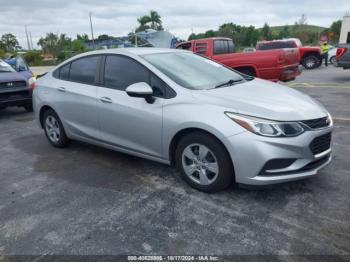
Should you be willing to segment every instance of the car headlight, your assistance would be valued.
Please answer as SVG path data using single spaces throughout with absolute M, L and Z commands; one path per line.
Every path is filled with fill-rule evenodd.
M 272 137 L 290 137 L 297 136 L 304 132 L 304 128 L 297 122 L 282 122 L 269 120 L 248 116 L 226 112 L 224 113 L 235 122 L 247 130 L 258 135 Z
M 28 81 L 29 86 L 33 89 L 35 88 L 35 81 L 36 81 L 34 77 L 31 77 Z

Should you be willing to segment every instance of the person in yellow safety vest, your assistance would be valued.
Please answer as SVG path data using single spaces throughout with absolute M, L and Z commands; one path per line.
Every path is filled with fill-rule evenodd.
M 321 53 L 322 57 L 321 64 L 322 64 L 324 58 L 325 62 L 325 65 L 328 66 L 328 51 L 330 50 L 332 46 L 330 45 L 326 42 L 324 42 L 321 46 Z

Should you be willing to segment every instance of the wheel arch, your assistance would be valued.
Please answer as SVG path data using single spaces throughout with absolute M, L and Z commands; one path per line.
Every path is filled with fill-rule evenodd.
M 248 71 L 252 72 L 253 73 L 254 73 L 253 77 L 258 77 L 259 75 L 258 76 L 258 71 L 255 66 L 251 65 L 248 65 L 244 66 L 234 67 L 233 69 L 244 74 L 247 74 Z
M 46 111 L 51 110 L 56 111 L 53 108 L 47 105 L 43 105 L 40 109 L 39 114 L 39 120 L 41 128 L 43 128 L 44 127 L 43 122 L 43 118 Z
M 321 54 L 319 52 L 315 51 L 311 51 L 311 52 L 304 53 L 302 59 L 302 60 L 310 56 L 314 56 L 318 58 L 319 59 L 321 59 Z
M 204 129 L 196 127 L 188 127 L 178 131 L 172 138 L 169 147 L 169 153 L 168 151 L 170 164 L 173 166 L 175 165 L 176 159 L 175 155 L 177 146 L 181 139 L 187 135 L 191 133 L 198 132 L 206 134 L 212 137 L 220 143 L 223 147 L 230 158 L 231 160 L 232 167 L 234 168 L 234 166 L 232 158 L 226 146 L 214 133 Z

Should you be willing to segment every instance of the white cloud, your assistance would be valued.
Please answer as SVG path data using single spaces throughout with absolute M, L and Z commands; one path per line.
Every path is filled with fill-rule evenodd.
M 78 34 L 86 33 L 90 34 L 89 19 L 88 14 L 90 10 L 93 14 L 93 20 L 95 35 L 106 33 L 117 36 L 125 35 L 137 26 L 136 18 L 153 10 L 158 11 L 162 17 L 164 27 L 176 35 L 186 39 L 192 30 L 197 33 L 216 28 L 226 22 L 231 22 L 244 25 L 253 25 L 260 28 L 266 21 L 271 25 L 278 25 L 293 24 L 303 12 L 307 15 L 309 24 L 328 26 L 334 21 L 340 19 L 350 7 L 348 0 L 338 0 L 336 4 L 326 0 L 264 0 L 212 0 L 190 1 L 158 0 L 82 0 L 78 1 L 68 0 L 53 0 L 49 1 L 41 0 L 0 0 L 0 35 L 10 32 L 17 36 L 22 46 L 27 47 L 24 27 L 26 23 L 35 43 L 48 32 L 54 32 L 65 33 L 69 36 L 74 37 Z

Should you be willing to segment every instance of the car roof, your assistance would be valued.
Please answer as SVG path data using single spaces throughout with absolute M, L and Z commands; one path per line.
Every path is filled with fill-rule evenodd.
M 122 48 L 106 49 L 94 51 L 92 51 L 81 54 L 82 56 L 86 55 L 99 54 L 118 54 L 135 55 L 139 56 L 151 54 L 167 53 L 180 52 L 186 52 L 186 50 L 182 50 L 166 48 L 159 48 L 146 47 L 142 48 Z

